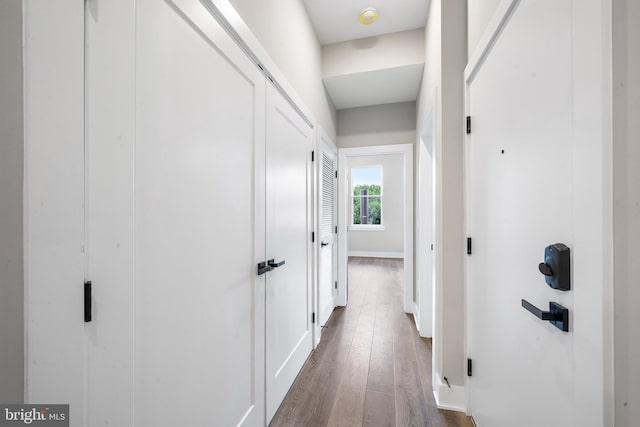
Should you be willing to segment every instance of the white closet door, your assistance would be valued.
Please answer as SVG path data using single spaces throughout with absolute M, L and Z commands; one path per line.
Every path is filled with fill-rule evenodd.
M 286 262 L 267 274 L 266 329 L 266 370 L 267 422 L 272 418 L 312 349 L 311 298 L 309 268 L 309 258 L 311 251 L 310 203 L 311 157 L 311 142 L 312 130 L 284 98 L 269 84 L 267 94 L 267 248 L 267 257 L 277 263 Z
M 86 8 L 93 36 L 99 37 L 103 49 L 88 52 L 88 98 L 91 106 L 88 145 L 90 244 L 90 274 L 95 290 L 94 320 L 89 326 L 89 371 L 88 400 L 90 415 L 86 425 L 102 425 L 150 427 L 264 425 L 264 364 L 265 276 L 256 276 L 256 263 L 265 259 L 264 77 L 227 35 L 202 3 L 196 0 L 175 1 L 139 0 L 132 9 L 129 2 L 93 0 Z M 121 119 L 134 114 L 133 136 L 119 130 Z M 126 85 L 113 85 L 110 93 L 100 86 L 111 78 Z
M 319 205 L 320 225 L 319 229 L 320 243 L 318 290 L 318 322 L 322 327 L 327 322 L 335 306 L 334 297 L 334 290 L 337 245 L 335 237 L 336 217 L 337 183 L 336 175 L 337 165 L 337 153 L 325 133 L 321 131 L 319 141 L 320 178 Z

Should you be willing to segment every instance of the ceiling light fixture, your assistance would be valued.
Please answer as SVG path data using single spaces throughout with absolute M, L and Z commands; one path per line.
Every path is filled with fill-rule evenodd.
M 378 14 L 375 8 L 365 8 L 361 13 L 359 17 L 360 22 L 365 25 L 369 25 L 376 21 L 378 17 Z

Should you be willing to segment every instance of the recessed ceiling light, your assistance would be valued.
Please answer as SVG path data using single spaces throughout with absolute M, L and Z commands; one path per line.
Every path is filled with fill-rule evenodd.
M 365 25 L 368 25 L 373 23 L 373 22 L 377 20 L 378 16 L 376 9 L 372 8 L 365 8 L 361 13 L 359 17 L 360 22 Z

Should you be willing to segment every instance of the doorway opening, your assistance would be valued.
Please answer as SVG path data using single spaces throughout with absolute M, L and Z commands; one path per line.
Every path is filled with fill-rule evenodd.
M 416 315 L 417 311 L 414 285 L 413 254 L 413 144 L 408 144 L 339 149 L 339 235 L 344 237 L 340 239 L 338 257 L 339 283 L 337 305 L 346 306 L 349 298 L 349 266 L 351 257 L 364 258 L 402 260 L 402 304 L 404 312 Z

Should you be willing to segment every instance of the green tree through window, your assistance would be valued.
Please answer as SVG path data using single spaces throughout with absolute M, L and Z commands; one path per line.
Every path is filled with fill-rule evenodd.
M 382 167 L 367 167 L 365 168 L 352 168 L 352 200 L 353 212 L 352 225 L 382 225 Z

